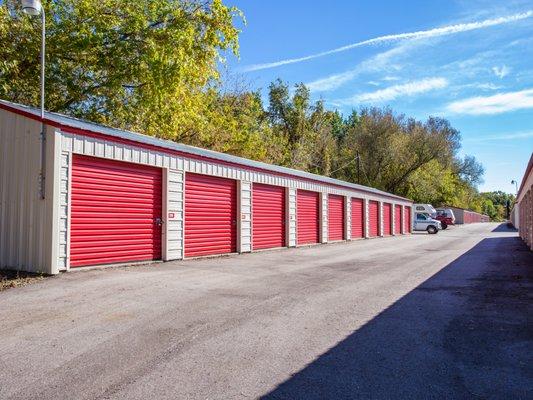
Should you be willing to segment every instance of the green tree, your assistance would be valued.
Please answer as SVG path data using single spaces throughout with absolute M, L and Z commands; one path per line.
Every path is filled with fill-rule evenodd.
M 459 132 L 451 127 L 447 120 L 436 118 L 431 118 L 424 123 L 395 114 L 391 109 L 364 108 L 358 113 L 353 112 L 345 122 L 345 132 L 338 144 L 338 164 L 346 166 L 338 171 L 336 176 L 342 179 L 361 183 L 399 194 L 407 194 L 412 183 L 412 175 L 426 165 L 435 160 L 442 164 L 441 169 L 450 167 L 454 156 L 458 148 L 460 139 Z
M 447 120 L 433 117 L 420 121 L 395 113 L 391 109 L 371 107 L 352 111 L 346 118 L 336 110 L 328 110 L 322 101 L 314 101 L 308 88 L 300 83 L 291 88 L 279 79 L 268 87 L 268 105 L 264 106 L 259 92 L 235 89 L 226 90 L 218 72 L 229 54 L 238 55 L 239 30 L 234 23 L 244 18 L 238 9 L 224 5 L 220 0 L 48 0 L 43 2 L 48 18 L 46 87 L 47 109 L 125 129 L 136 130 L 146 134 L 364 184 L 425 202 L 455 205 L 502 216 L 503 199 L 480 195 L 475 187 L 482 181 L 483 167 L 474 157 L 459 158 L 460 134 Z M 22 14 L 18 0 L 0 0 L 0 61 L 0 97 L 25 104 L 38 104 L 39 20 Z
M 287 149 L 280 161 L 282 165 L 327 175 L 331 170 L 335 148 L 335 129 L 341 129 L 338 113 L 327 111 L 321 101 L 311 102 L 309 89 L 303 84 L 296 84 L 292 95 L 287 84 L 278 79 L 269 86 L 269 98 L 268 115 L 273 134 L 277 141 L 286 144 Z
M 416 202 L 432 204 L 436 206 L 449 204 L 458 205 L 459 202 L 457 197 L 459 190 L 460 183 L 452 168 L 444 168 L 442 164 L 436 160 L 432 160 L 412 173 L 408 179 L 407 191 L 405 195 L 410 198 L 414 199 Z
M 187 141 L 193 131 L 197 132 L 207 124 L 204 114 L 212 104 L 209 88 L 215 85 L 219 76 L 218 67 L 228 52 L 238 54 L 238 30 L 234 25 L 234 19 L 242 17 L 239 10 L 224 5 L 221 0 L 202 1 L 198 0 L 51 0 L 42 2 L 47 14 L 47 37 L 46 106 L 48 110 L 60 112 L 121 128 L 137 130 L 158 137 Z M 38 104 L 40 21 L 26 16 L 20 10 L 19 1 L 5 0 L 0 3 L 0 87 L 0 98 L 27 104 Z
M 508 218 L 507 211 L 507 207 L 511 208 L 515 201 L 515 197 L 513 194 L 509 194 L 502 191 L 495 191 L 491 192 L 484 192 L 479 195 L 483 199 L 484 205 L 484 212 L 490 216 L 492 220 L 499 221 L 503 221 Z
M 475 186 L 483 182 L 482 177 L 484 173 L 484 168 L 481 163 L 476 160 L 474 156 L 466 155 L 464 159 L 460 159 L 456 160 L 456 165 L 457 171 L 463 180 L 474 186 Z

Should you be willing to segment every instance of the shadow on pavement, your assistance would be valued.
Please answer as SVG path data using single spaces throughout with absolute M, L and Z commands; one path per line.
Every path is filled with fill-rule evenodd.
M 262 399 L 408 399 L 450 398 L 457 399 L 484 398 L 533 398 L 532 344 L 533 332 L 527 322 L 533 312 L 533 255 L 517 237 L 485 238 L 469 251 L 400 299 L 363 326 L 267 394 Z
M 513 227 L 510 223 L 502 223 L 492 230 L 492 232 L 517 232 L 517 229 Z

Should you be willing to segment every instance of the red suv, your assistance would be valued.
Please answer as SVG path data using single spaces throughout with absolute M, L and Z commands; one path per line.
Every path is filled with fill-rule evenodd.
M 440 221 L 442 226 L 442 229 L 446 229 L 449 225 L 454 225 L 455 221 L 455 219 L 452 210 L 448 209 L 436 209 L 437 213 L 436 214 L 435 219 Z

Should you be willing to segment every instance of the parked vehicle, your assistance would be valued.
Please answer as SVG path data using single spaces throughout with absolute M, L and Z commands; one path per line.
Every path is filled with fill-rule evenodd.
M 430 204 L 414 204 L 414 209 L 415 213 L 423 213 L 428 215 L 433 218 L 437 215 L 437 212 L 434 207 Z
M 436 210 L 436 214 L 435 219 L 439 220 L 441 222 L 442 228 L 442 229 L 446 229 L 449 225 L 455 225 L 455 216 L 452 209 L 437 208 Z
M 420 212 L 415 213 L 415 218 L 413 224 L 413 231 L 426 231 L 430 234 L 435 234 L 439 232 L 442 228 L 441 222 L 432 218 L 430 215 Z

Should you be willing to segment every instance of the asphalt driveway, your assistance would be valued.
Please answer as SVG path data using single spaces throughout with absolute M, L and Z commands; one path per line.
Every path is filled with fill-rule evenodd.
M 271 399 L 436 398 L 533 398 L 532 339 L 533 256 L 514 233 L 495 224 L 477 224 L 452 228 L 437 235 L 415 235 L 209 259 L 68 273 L 25 287 L 0 292 L 0 399 L 235 399 L 260 398 Z

